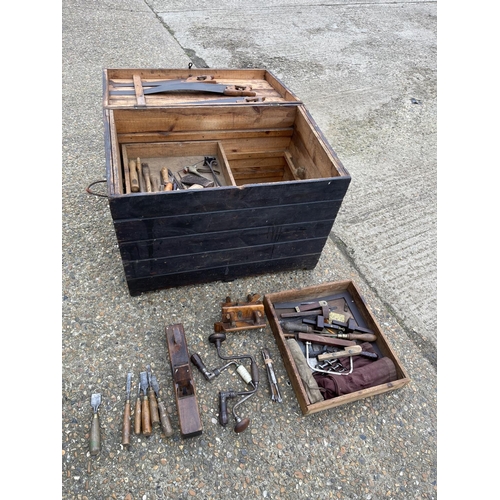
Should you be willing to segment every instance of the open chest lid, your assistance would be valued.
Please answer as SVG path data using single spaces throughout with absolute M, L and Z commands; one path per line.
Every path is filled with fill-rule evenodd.
M 300 100 L 278 79 L 269 71 L 262 69 L 213 69 L 209 68 L 197 69 L 105 69 L 103 73 L 103 107 L 108 109 L 170 107 L 182 107 L 196 105 L 212 106 L 229 105 L 259 105 L 268 106 L 302 104 Z

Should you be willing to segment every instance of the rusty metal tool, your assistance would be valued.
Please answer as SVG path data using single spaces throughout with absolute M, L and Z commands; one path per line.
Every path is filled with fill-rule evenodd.
M 140 380 L 138 383 L 138 389 L 136 401 L 135 405 L 134 418 L 134 433 L 138 436 L 141 432 L 142 425 L 141 424 L 142 417 L 141 414 L 141 398 L 140 394 L 141 390 L 140 385 Z
M 147 392 L 149 403 L 151 423 L 153 427 L 160 425 L 160 421 L 158 409 L 158 405 L 154 389 L 152 385 L 152 376 L 150 364 L 145 367 L 147 371 L 148 384 L 148 388 Z
M 222 312 L 222 321 L 215 323 L 214 328 L 215 332 L 227 332 L 258 328 L 263 328 L 266 324 L 263 302 L 259 300 L 259 294 L 247 295 L 247 302 L 243 304 L 231 301 L 230 297 L 226 297 L 226 301 L 221 304 Z
M 100 393 L 91 395 L 91 406 L 93 410 L 93 415 L 90 432 L 89 451 L 91 456 L 95 456 L 100 453 L 101 445 L 101 438 L 100 423 L 98 409 L 101 403 L 102 398 Z
M 180 427 L 181 437 L 184 438 L 197 436 L 202 433 L 202 424 L 196 394 L 196 390 L 190 366 L 188 348 L 183 324 L 166 325 L 166 339 L 173 379 L 175 397 Z
M 122 435 L 122 445 L 127 449 L 130 445 L 131 421 L 131 410 L 130 397 L 131 387 L 132 373 L 127 373 L 126 392 L 126 398 L 123 418 Z
M 170 417 L 165 406 L 165 405 L 160 397 L 160 390 L 158 382 L 156 376 L 152 374 L 151 379 L 151 384 L 155 393 L 157 401 L 159 414 L 161 425 L 162 430 L 166 437 L 170 437 L 174 433 Z
M 143 394 L 142 398 L 141 413 L 142 417 L 141 421 L 142 427 L 142 433 L 146 436 L 150 436 L 152 432 L 152 428 L 150 412 L 148 393 L 147 391 L 148 387 L 148 383 L 147 372 L 140 372 L 140 382 L 141 390 Z
M 268 348 L 262 348 L 261 352 L 266 366 L 271 392 L 271 399 L 276 402 L 282 402 L 282 398 L 279 389 L 276 377 L 273 366 L 273 364 Z

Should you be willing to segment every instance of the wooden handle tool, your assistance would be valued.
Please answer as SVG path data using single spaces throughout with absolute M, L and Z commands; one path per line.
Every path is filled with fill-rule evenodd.
M 171 420 L 169 415 L 163 402 L 160 398 L 160 391 L 158 382 L 154 374 L 151 377 L 151 384 L 154 390 L 157 400 L 158 408 L 161 424 L 162 430 L 166 437 L 173 435 L 173 430 Z
M 152 187 L 151 182 L 149 165 L 147 163 L 143 163 L 145 164 L 142 164 L 142 170 L 145 183 L 146 191 L 147 192 L 152 192 Z
M 154 390 L 152 386 L 152 382 L 151 377 L 152 377 L 150 365 L 147 365 L 148 387 L 147 393 L 148 395 L 150 413 L 151 423 L 153 427 L 160 426 L 160 421 L 157 401 Z
M 169 191 L 173 190 L 173 184 L 170 180 L 168 172 L 168 170 L 165 166 L 161 170 L 161 175 L 162 183 L 164 187 L 164 191 Z
M 93 409 L 93 415 L 90 432 L 89 451 L 91 456 L 95 456 L 100 453 L 101 445 L 100 425 L 100 421 L 98 411 L 99 406 L 101 403 L 101 394 L 91 394 L 91 405 Z
M 129 163 L 130 181 L 131 187 L 131 191 L 134 192 L 139 192 L 140 188 L 139 184 L 139 180 L 137 170 L 137 164 L 135 160 L 130 160 Z
M 317 356 L 318 361 L 341 358 L 342 357 L 347 357 L 357 355 L 362 352 L 362 348 L 359 344 L 354 346 L 351 346 L 342 351 L 321 354 Z
M 131 412 L 130 397 L 131 385 L 132 373 L 128 373 L 127 375 L 126 398 L 123 418 L 122 437 L 122 445 L 127 449 L 130 445 L 131 423 Z
M 140 386 L 140 382 L 139 381 L 138 388 L 138 392 L 135 406 L 134 417 L 134 431 L 136 435 L 140 435 L 142 426 L 141 423 L 142 423 L 141 406 Z
M 144 436 L 150 436 L 152 432 L 151 417 L 150 413 L 149 400 L 147 391 L 148 387 L 147 374 L 146 372 L 141 372 L 140 377 L 141 389 L 143 393 L 142 402 L 142 406 L 141 410 L 142 414 L 142 432 Z

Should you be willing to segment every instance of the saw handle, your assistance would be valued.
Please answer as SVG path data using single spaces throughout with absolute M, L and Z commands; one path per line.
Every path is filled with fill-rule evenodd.
M 173 430 L 171 420 L 165 407 L 164 403 L 158 398 L 158 407 L 159 415 L 161 423 L 162 430 L 166 437 L 172 436 L 174 431 Z
M 152 432 L 151 422 L 150 411 L 149 403 L 147 394 L 143 396 L 142 403 L 142 410 L 141 408 L 142 415 L 142 431 L 144 436 L 150 436 Z
M 231 86 L 227 86 L 223 93 L 224 95 L 233 96 L 256 96 L 256 92 L 251 90 L 251 86 L 245 86 L 247 87 L 233 85 Z
M 100 425 L 99 416 L 96 411 L 93 415 L 90 432 L 90 436 L 89 449 L 91 456 L 95 456 L 99 454 L 101 448 L 100 429 Z

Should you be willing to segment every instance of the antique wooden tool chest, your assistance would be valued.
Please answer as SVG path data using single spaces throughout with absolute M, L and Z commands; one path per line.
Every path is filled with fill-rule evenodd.
M 303 414 L 307 415 L 401 388 L 411 382 L 408 375 L 376 320 L 363 299 L 356 285 L 350 279 L 275 293 L 266 294 L 263 300 L 265 312 L 279 349 L 287 372 Z M 358 340 L 343 341 L 345 346 L 356 344 L 376 355 L 375 359 L 367 361 L 362 368 L 356 367 L 350 376 L 348 369 L 337 371 L 337 375 L 328 374 L 325 378 L 333 378 L 350 390 L 331 394 L 326 397 L 313 400 L 305 385 L 309 382 L 300 371 L 300 365 L 307 363 L 306 369 L 311 373 L 322 376 L 321 366 L 316 365 L 310 370 L 311 361 L 300 354 L 296 356 L 290 343 L 296 338 L 305 340 L 317 338 L 319 343 L 327 342 L 326 337 L 322 335 L 296 333 L 288 333 L 290 322 L 297 324 L 306 317 L 304 312 L 297 312 L 300 304 L 306 313 L 314 314 L 315 301 L 318 308 L 325 307 L 330 318 L 338 318 L 334 331 L 359 332 L 361 336 L 370 335 L 376 337 L 369 342 Z M 347 328 L 351 321 L 357 326 Z M 345 328 L 337 327 L 343 323 L 347 324 Z M 313 321 L 301 325 L 306 326 Z
M 103 73 L 103 101 L 108 199 L 130 295 L 159 289 L 282 271 L 315 268 L 349 185 L 351 178 L 302 102 L 269 71 L 260 69 L 105 69 Z M 202 180 L 205 186 L 197 184 L 196 179 Z M 203 166 L 203 179 L 198 177 Z

